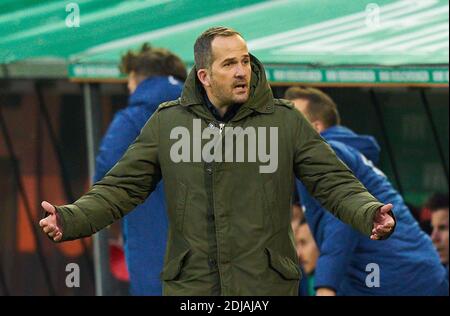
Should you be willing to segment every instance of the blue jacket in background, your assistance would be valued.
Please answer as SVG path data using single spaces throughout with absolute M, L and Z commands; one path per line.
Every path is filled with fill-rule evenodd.
M 371 163 L 378 162 L 380 149 L 375 139 L 370 136 L 358 135 L 343 126 L 334 126 L 321 133 L 322 137 L 328 142 L 341 160 L 345 162 L 359 180 L 364 184 L 368 191 L 383 203 L 391 203 L 395 206 L 393 210 L 397 222 L 395 231 L 387 240 L 379 241 L 371 240 L 336 218 L 322 207 L 315 199 L 310 196 L 300 181 L 296 181 L 301 201 L 306 210 L 305 216 L 321 253 L 315 271 L 315 287 L 329 287 L 335 289 L 338 295 L 448 295 L 448 282 L 445 271 L 429 236 L 422 231 L 408 209 L 399 193 L 394 189 L 384 174 Z M 370 285 L 377 285 L 373 273 L 378 269 L 371 262 L 379 266 L 379 286 L 366 286 L 366 278 Z
M 130 291 L 132 295 L 162 295 L 162 284 L 160 278 L 160 273 L 162 269 L 167 237 L 168 224 L 163 183 L 160 182 L 153 193 L 148 197 L 144 203 L 138 206 L 124 218 L 122 226 L 124 239 L 125 254 L 130 280 Z M 182 83 L 172 77 L 151 77 L 141 82 L 137 87 L 134 93 L 129 97 L 128 106 L 116 113 L 101 143 L 96 162 L 95 182 L 103 178 L 106 173 L 117 163 L 131 144 L 140 133 L 141 129 L 160 104 L 167 101 L 176 99 L 180 96 L 182 89 Z

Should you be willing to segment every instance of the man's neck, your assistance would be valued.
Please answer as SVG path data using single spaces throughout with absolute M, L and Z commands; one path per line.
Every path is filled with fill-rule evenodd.
M 229 104 L 225 105 L 220 103 L 220 101 L 215 98 L 215 96 L 211 94 L 205 89 L 206 96 L 209 101 L 214 107 L 220 115 L 222 117 L 224 116 L 230 106 Z
M 219 113 L 221 117 L 225 117 L 224 116 L 228 109 L 228 106 L 225 106 L 220 108 L 216 107 L 218 112 Z
M 208 95 L 205 91 L 204 96 L 205 104 L 211 113 L 212 113 L 216 120 L 227 123 L 229 121 L 235 116 L 240 107 L 240 105 L 238 104 L 234 104 L 226 106 L 219 107 L 215 104 L 213 102 L 215 101 L 210 100 Z

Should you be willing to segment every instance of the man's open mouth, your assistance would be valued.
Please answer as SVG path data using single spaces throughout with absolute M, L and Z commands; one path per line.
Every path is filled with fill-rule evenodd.
M 247 85 L 245 84 L 238 84 L 234 86 L 234 89 L 244 90 L 247 89 Z

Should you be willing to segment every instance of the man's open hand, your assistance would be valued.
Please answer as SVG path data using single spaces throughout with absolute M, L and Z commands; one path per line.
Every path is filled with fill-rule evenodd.
M 373 228 L 372 233 L 370 237 L 373 240 L 377 240 L 381 239 L 391 233 L 391 232 L 395 225 L 395 221 L 393 217 L 388 213 L 392 211 L 393 205 L 391 204 L 387 204 L 382 207 L 378 209 L 376 214 L 374 218 Z
M 39 224 L 43 231 L 45 233 L 56 242 L 60 241 L 62 238 L 62 229 L 60 225 L 58 225 L 57 216 L 56 210 L 54 206 L 49 203 L 45 201 L 44 200 L 41 204 L 42 207 L 49 215 L 40 221 Z

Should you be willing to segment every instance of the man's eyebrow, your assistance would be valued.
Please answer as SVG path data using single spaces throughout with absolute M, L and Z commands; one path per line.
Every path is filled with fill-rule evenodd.
M 231 62 L 236 60 L 236 58 L 234 57 L 230 57 L 232 58 L 228 58 L 222 61 L 222 64 L 227 62 Z
M 235 57 L 231 57 L 229 58 L 228 58 L 222 61 L 222 64 L 227 62 L 231 62 L 236 60 L 236 58 Z M 247 54 L 245 55 L 243 55 L 242 58 L 249 58 L 251 57 Z

